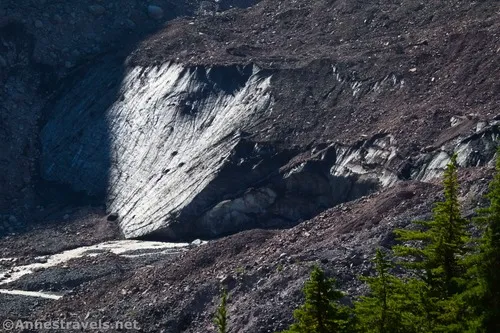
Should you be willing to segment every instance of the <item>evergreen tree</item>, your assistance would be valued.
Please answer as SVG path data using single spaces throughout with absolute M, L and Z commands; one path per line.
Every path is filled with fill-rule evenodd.
M 396 233 L 403 245 L 394 246 L 395 254 L 407 259 L 403 264 L 424 284 L 412 281 L 411 285 L 421 289 L 411 291 L 413 295 L 419 295 L 419 305 L 424 311 L 424 321 L 432 324 L 432 330 L 438 332 L 463 332 L 462 314 L 464 307 L 457 295 L 464 291 L 466 267 L 464 259 L 469 247 L 470 237 L 467 229 L 468 221 L 462 217 L 458 200 L 459 190 L 456 161 L 456 155 L 453 156 L 444 173 L 444 201 L 438 202 L 433 210 L 433 220 L 424 222 L 416 222 L 421 226 L 420 230 L 397 230 Z
M 228 295 L 226 289 L 223 289 L 221 298 L 221 302 L 216 311 L 214 322 L 216 324 L 217 330 L 218 333 L 227 333 L 227 323 L 228 319 L 227 310 L 227 297 Z
M 469 324 L 471 331 L 494 332 L 500 332 L 500 149 L 497 154 L 496 167 L 496 172 L 494 178 L 490 184 L 490 189 L 487 197 L 489 200 L 489 205 L 485 208 L 478 211 L 478 216 L 475 220 L 478 226 L 482 229 L 483 233 L 479 242 L 480 246 L 479 253 L 473 257 L 473 264 L 469 270 L 471 285 L 467 295 L 471 296 L 467 300 L 475 311 L 473 316 Z
M 309 280 L 306 283 L 304 288 L 305 302 L 301 307 L 294 311 L 295 323 L 287 330 L 282 333 L 323 333 L 352 332 L 348 330 L 350 316 L 348 307 L 339 305 L 338 300 L 343 297 L 342 293 L 335 289 L 336 280 L 326 277 L 324 272 L 318 267 L 314 267 Z
M 392 333 L 405 332 L 402 321 L 403 301 L 399 296 L 402 294 L 402 281 L 390 274 L 389 270 L 391 269 L 392 265 L 386 258 L 381 250 L 377 248 L 375 260 L 374 260 L 377 276 L 375 277 L 361 278 L 370 286 L 370 294 L 360 299 L 355 305 L 355 310 L 358 328 L 361 332 L 372 333 Z

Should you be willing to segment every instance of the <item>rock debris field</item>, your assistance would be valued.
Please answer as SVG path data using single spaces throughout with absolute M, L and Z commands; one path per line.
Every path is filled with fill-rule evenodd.
M 230 332 L 272 333 L 289 327 L 293 310 L 303 301 L 301 289 L 313 265 L 320 265 L 347 295 L 342 301 L 347 304 L 367 290 L 356 277 L 372 274 L 371 260 L 377 247 L 389 248 L 395 244 L 393 230 L 430 217 L 434 202 L 441 198 L 440 176 L 452 153 L 457 152 L 463 214 L 469 218 L 484 202 L 498 141 L 500 93 L 500 2 L 451 0 L 435 2 L 403 1 L 320 0 L 307 2 L 291 0 L 237 0 L 203 1 L 191 0 L 57 1 L 5 0 L 0 3 L 0 319 L 137 321 L 141 332 L 215 332 L 212 320 L 222 286 L 229 290 Z

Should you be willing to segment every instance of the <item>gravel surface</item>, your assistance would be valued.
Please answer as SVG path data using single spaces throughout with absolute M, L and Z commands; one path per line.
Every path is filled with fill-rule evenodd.
M 313 265 L 318 264 L 338 280 L 340 288 L 349 296 L 342 300 L 348 304 L 353 298 L 367 290 L 357 279 L 358 275 L 371 275 L 372 269 L 371 259 L 376 247 L 388 248 L 394 244 L 393 228 L 408 226 L 411 221 L 429 218 L 433 203 L 441 197 L 441 187 L 435 183 L 405 182 L 347 204 L 339 205 L 320 214 L 316 217 L 288 230 L 252 230 L 193 247 L 179 254 L 138 257 L 130 258 L 112 254 L 75 259 L 63 265 L 47 269 L 22 278 L 7 287 L 14 289 L 61 292 L 65 295 L 56 301 L 21 298 L 0 294 L 1 302 L 0 313 L 3 317 L 46 320 L 80 318 L 90 320 L 137 320 L 143 332 L 207 332 L 213 329 L 212 318 L 222 285 L 230 290 L 229 312 L 231 332 L 273 332 L 284 328 L 290 322 L 292 310 L 302 301 L 301 288 Z M 471 216 L 487 187 L 492 172 L 486 169 L 471 168 L 461 171 L 460 178 L 462 183 L 461 196 L 466 216 Z
M 44 260 L 37 257 L 120 238 L 116 223 L 107 220 L 102 209 L 56 205 L 52 210 L 37 203 L 58 196 L 38 193 L 38 129 L 44 120 L 43 105 L 69 72 L 75 76 L 104 51 L 116 50 L 127 58 L 127 65 L 152 66 L 172 60 L 189 65 L 213 66 L 254 63 L 271 73 L 275 107 L 267 120 L 255 125 L 253 139 L 298 152 L 320 149 L 330 142 L 355 143 L 364 137 L 385 133 L 392 134 L 402 156 L 409 159 L 421 152 L 439 147 L 441 143 L 474 130 L 469 124 L 497 117 L 500 99 L 500 24 L 498 18 L 500 2 L 454 0 L 422 2 L 415 0 L 381 0 L 371 5 L 361 0 L 322 0 L 306 2 L 291 0 L 263 0 L 253 7 L 216 14 L 209 8 L 185 2 L 167 3 L 180 11 L 170 10 L 166 2 L 124 1 L 122 6 L 90 2 L 37 4 L 10 0 L 0 3 L 0 165 L 0 222 L 7 237 L 0 238 L 0 253 L 2 269 Z M 372 273 L 370 260 L 376 247 L 394 245 L 393 228 L 408 226 L 412 220 L 429 218 L 434 201 L 441 197 L 439 183 L 403 182 L 352 202 L 338 205 L 288 230 L 253 230 L 216 240 L 181 253 L 129 258 L 113 254 L 81 258 L 18 280 L 10 287 L 66 293 L 60 300 L 0 294 L 0 317 L 46 320 L 57 318 L 99 320 L 138 320 L 142 332 L 213 332 L 212 319 L 222 284 L 230 290 L 230 332 L 264 333 L 280 330 L 290 323 L 292 311 L 302 300 L 301 288 L 313 264 L 318 264 L 338 280 L 349 299 L 367 290 L 355 277 Z M 477 167 L 461 170 L 462 187 L 461 198 L 467 217 L 482 202 L 492 170 Z M 24 224 L 43 209 L 51 212 L 38 220 L 47 224 L 27 228 Z M 161 20 L 197 11 L 204 17 L 185 17 L 169 21 L 165 27 Z M 147 38 L 130 36 L 131 20 L 139 31 L 150 34 Z M 83 36 L 96 30 L 98 40 Z M 461 126 L 451 127 L 453 119 L 461 119 Z M 60 197 L 67 195 L 51 184 Z

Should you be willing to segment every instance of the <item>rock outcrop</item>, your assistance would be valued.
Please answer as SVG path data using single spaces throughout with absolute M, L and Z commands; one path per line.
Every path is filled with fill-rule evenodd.
M 494 36 L 498 25 L 481 2 L 468 9 L 472 21 L 433 4 L 421 7 L 412 20 L 426 27 L 405 24 L 405 20 L 389 25 L 381 13 L 394 7 L 386 1 L 367 11 L 361 2 L 344 6 L 321 0 L 307 5 L 290 1 L 274 2 L 266 0 L 248 9 L 220 12 L 232 6 L 248 7 L 253 1 L 206 1 L 138 3 L 128 0 L 121 5 L 87 2 L 71 8 L 58 3 L 34 8 L 33 22 L 19 22 L 19 7 L 9 1 L 0 11 L 14 21 L 2 27 L 18 24 L 25 30 L 0 28 L 9 50 L 0 60 L 0 66 L 9 68 L 8 75 L 0 75 L 6 84 L 2 92 L 2 111 L 20 107 L 21 112 L 2 112 L 7 152 L 0 162 L 11 174 L 0 179 L 10 198 L 0 197 L 1 215 L 11 216 L 10 207 L 33 208 L 36 204 L 35 192 L 45 194 L 47 184 L 82 194 L 106 205 L 108 212 L 116 214 L 126 237 L 149 237 L 176 239 L 210 238 L 256 227 L 289 227 L 326 209 L 404 180 L 432 181 L 441 171 L 453 150 L 458 152 L 461 166 L 479 166 L 487 164 L 493 156 L 496 137 L 495 112 L 498 96 L 487 73 L 498 67 L 487 37 Z M 451 18 L 448 24 L 425 25 L 429 15 Z M 161 21 L 196 12 L 202 16 L 172 20 L 164 27 Z M 124 35 L 130 41 L 107 56 L 100 51 L 113 50 Z M 141 32 L 158 31 L 137 45 Z M 30 216 L 28 212 L 14 214 L 19 222 Z M 467 24 L 467 28 L 455 32 L 455 25 Z M 491 28 L 481 30 L 480 22 L 487 22 Z M 67 31 L 78 31 L 69 41 Z M 471 70 L 471 57 L 479 57 Z M 312 21 L 318 22 L 309 29 L 303 29 Z M 20 62 L 22 70 L 11 72 Z M 461 32 L 479 30 L 476 35 Z M 362 20 L 369 11 L 372 19 Z M 352 15 L 362 21 L 352 22 Z
M 139 2 L 134 0 L 101 2 L 92 0 L 56 2 L 52 1 L 4 0 L 0 2 L 0 215 L 14 214 L 20 223 L 15 229 L 33 219 L 39 211 L 35 208 L 41 203 L 36 188 L 40 180 L 38 169 L 40 158 L 39 131 L 44 122 L 45 117 L 42 111 L 46 102 L 58 87 L 61 80 L 107 53 L 117 54 L 124 53 L 146 34 L 150 34 L 162 27 L 165 22 L 180 16 L 192 16 L 197 13 L 203 1 L 171 1 Z M 241 6 L 248 6 L 255 3 L 251 0 L 227 0 L 219 3 L 218 11 Z
M 301 290 L 313 264 L 322 266 L 350 298 L 368 291 L 357 277 L 373 274 L 371 259 L 375 248 L 395 245 L 394 228 L 407 228 L 414 220 L 428 220 L 443 191 L 438 178 L 453 152 L 458 154 L 461 209 L 467 219 L 484 204 L 499 134 L 500 2 L 495 0 L 403 1 L 381 0 L 371 3 L 364 0 L 263 0 L 250 8 L 222 11 L 233 6 L 248 7 L 253 0 L 62 1 L 4 0 L 0 2 L 0 231 L 10 235 L 0 238 L 0 275 L 9 294 L 0 293 L 0 319 L 41 320 L 138 321 L 142 332 L 213 332 L 213 316 L 222 285 L 230 291 L 230 329 L 236 332 L 261 333 L 283 331 L 292 319 L 292 312 L 303 300 Z M 100 243 L 121 238 L 120 226 L 126 237 L 186 240 L 186 251 L 173 251 L 157 243 L 123 252 L 124 247 Z M 23 233 L 16 233 L 35 207 L 42 223 Z M 82 252 L 86 256 L 69 261 L 55 259 Z M 144 240 L 128 240 L 119 244 L 142 244 Z M 201 240 L 235 233 L 217 240 Z M 32 296 L 48 297 L 33 302 Z
M 486 165 L 494 156 L 498 133 L 496 120 L 446 137 L 440 145 L 419 154 L 407 156 L 400 152 L 400 145 L 391 134 L 379 134 L 350 145 L 337 143 L 304 151 L 282 148 L 254 139 L 257 126 L 273 116 L 274 98 L 271 79 L 276 71 L 259 69 L 256 65 L 235 66 L 185 66 L 171 62 L 157 67 L 122 67 L 117 61 L 109 60 L 96 65 L 79 81 L 57 98 L 48 121 L 42 131 L 42 175 L 46 180 L 70 185 L 74 190 L 105 199 L 109 211 L 117 213 L 125 237 L 153 237 L 167 239 L 182 239 L 211 238 L 247 229 L 291 226 L 337 204 L 352 200 L 402 180 L 417 180 L 430 181 L 440 175 L 453 152 L 457 152 L 459 164 L 464 167 Z

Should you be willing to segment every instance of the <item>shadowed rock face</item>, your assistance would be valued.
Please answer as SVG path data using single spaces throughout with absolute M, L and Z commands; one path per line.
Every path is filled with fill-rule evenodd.
M 297 151 L 278 149 L 270 143 L 253 141 L 251 134 L 260 123 L 272 115 L 274 101 L 270 89 L 272 73 L 254 66 L 190 67 L 169 63 L 159 67 L 137 67 L 125 70 L 112 58 L 96 64 L 81 79 L 73 83 L 57 97 L 42 132 L 42 175 L 45 180 L 70 185 L 72 189 L 105 200 L 109 211 L 118 213 L 123 234 L 129 238 L 149 236 L 172 239 L 192 239 L 198 237 L 214 237 L 256 227 L 280 227 L 292 225 L 338 203 L 357 198 L 378 188 L 377 170 L 360 177 L 356 170 L 345 171 L 348 163 L 357 152 L 347 147 L 332 147 L 317 155 L 314 160 L 286 166 Z M 388 161 L 379 161 L 380 168 Z
M 42 152 L 41 169 L 43 179 L 64 184 L 70 184 L 74 191 L 85 192 L 87 195 L 103 199 L 106 194 L 110 164 L 110 143 L 109 133 L 106 121 L 107 117 L 106 110 L 114 104 L 117 98 L 123 72 L 122 67 L 112 59 L 104 59 L 96 64 L 77 84 L 61 91 L 56 98 L 56 102 L 46 107 L 48 120 L 41 132 Z
M 391 134 L 380 134 L 352 145 L 332 144 L 321 149 L 303 152 L 278 148 L 271 143 L 255 141 L 253 137 L 259 124 L 272 118 L 275 101 L 271 89 L 273 72 L 260 69 L 253 65 L 240 66 L 188 67 L 169 62 L 159 67 L 134 67 L 124 69 L 117 60 L 109 59 L 97 64 L 58 97 L 42 133 L 42 174 L 46 180 L 70 185 L 72 189 L 106 200 L 108 211 L 118 213 L 122 231 L 127 238 L 148 237 L 175 239 L 209 238 L 253 228 L 291 226 L 337 204 L 356 199 L 382 187 L 390 186 L 401 180 L 415 179 L 429 181 L 441 174 L 453 151 L 457 151 L 459 165 L 466 167 L 486 164 L 494 157 L 497 121 L 482 123 L 472 135 L 449 139 L 428 152 L 413 156 L 404 156 L 399 150 L 399 145 Z
M 394 245 L 394 228 L 406 228 L 413 220 L 427 220 L 441 195 L 438 178 L 453 152 L 457 152 L 461 185 L 460 198 L 466 217 L 473 215 L 492 175 L 491 165 L 498 139 L 499 65 L 500 26 L 497 1 L 379 1 L 371 4 L 363 0 L 265 0 L 247 9 L 215 13 L 236 4 L 247 7 L 248 1 L 159 0 L 152 2 L 125 0 L 119 2 L 2 0 L 0 14 L 21 10 L 28 30 L 18 35 L 0 27 L 0 71 L 0 81 L 0 121 L 8 127 L 0 127 L 0 149 L 0 165 L 10 173 L 0 178 L 0 192 L 15 193 L 7 202 L 0 197 L 0 210 L 25 206 L 12 200 L 35 188 L 53 202 L 73 189 L 108 205 L 108 220 L 100 206 L 89 220 L 55 206 L 54 225 L 43 225 L 27 234 L 1 238 L 0 249 L 9 268 L 2 277 L 12 280 L 28 270 L 34 272 L 4 287 L 36 291 L 72 292 L 49 305 L 19 300 L 26 296 L 0 294 L 0 318 L 16 316 L 32 320 L 68 318 L 68 309 L 82 319 L 139 320 L 143 332 L 209 332 L 222 283 L 231 291 L 231 328 L 236 332 L 280 332 L 288 326 L 293 309 L 303 302 L 300 291 L 312 265 L 320 263 L 350 297 L 368 292 L 356 277 L 371 275 L 373 249 Z M 238 233 L 176 255 L 160 247 L 138 249 L 121 256 L 107 253 L 122 249 L 95 244 L 118 237 L 118 223 L 128 237 L 186 240 Z M 124 60 L 103 55 L 115 41 L 121 49 L 132 32 L 160 29 L 163 20 L 179 15 L 188 17 L 171 21 L 136 47 L 124 66 Z M 34 59 L 53 59 L 60 72 L 74 72 L 74 76 L 61 82 L 65 88 L 55 95 L 52 76 L 43 76 L 33 61 L 18 62 L 32 52 L 31 39 L 35 41 Z M 60 186 L 33 185 L 31 166 L 37 164 L 38 122 L 41 130 L 41 177 Z M 49 97 L 32 93 L 40 85 L 53 95 L 43 113 L 38 111 Z M 0 214 L 0 224 L 8 230 L 18 215 Z M 69 255 L 83 252 L 98 256 L 62 263 Z M 286 230 L 237 232 L 244 229 L 295 226 Z M 54 19 L 50 24 L 53 7 L 66 7 Z M 7 42 L 9 56 L 1 60 Z M 27 182 L 18 184 L 26 172 Z M 59 262 L 65 267 L 48 267 Z
M 405 20 L 391 19 L 385 14 L 377 19 L 375 13 L 393 12 L 393 3 L 385 2 L 373 8 L 373 20 L 367 19 L 365 6 L 360 3 L 318 1 L 308 3 L 264 1 L 245 10 L 234 10 L 214 15 L 218 3 L 203 1 L 191 4 L 203 17 L 175 20 L 143 42 L 128 57 L 127 66 L 120 60 L 102 58 L 74 77 L 47 108 L 47 115 L 42 132 L 42 179 L 65 185 L 106 202 L 108 211 L 117 213 L 125 236 L 182 239 L 213 237 L 259 227 L 286 227 L 313 217 L 323 210 L 401 181 L 414 179 L 430 182 L 441 173 L 454 150 L 462 167 L 484 165 L 493 158 L 498 132 L 494 115 L 497 94 L 492 93 L 494 84 L 483 80 L 496 65 L 486 38 L 490 33 L 456 34 L 455 28 L 469 22 L 461 31 L 484 29 L 478 22 L 490 22 L 492 36 L 498 27 L 482 3 L 463 14 L 429 3 L 407 20 L 420 23 L 408 27 Z M 222 8 L 250 5 L 247 1 L 218 2 Z M 427 27 L 429 17 L 450 17 Z M 480 72 L 472 65 L 475 58 L 482 65 Z M 316 21 L 313 30 L 303 28 Z M 399 12 L 404 17 L 415 11 Z M 407 36 L 399 35 L 409 28 Z
M 102 58 L 107 54 L 124 54 L 139 41 L 179 16 L 191 17 L 203 14 L 202 7 L 213 8 L 207 12 L 210 17 L 231 8 L 248 7 L 256 2 L 249 0 L 204 1 L 200 0 L 159 0 L 154 2 L 129 0 L 104 2 L 91 0 L 79 1 L 74 0 L 63 1 L 1 0 L 0 5 L 0 236 L 4 232 L 20 231 L 33 221 L 40 219 L 41 207 L 46 207 L 54 202 L 54 194 L 39 193 L 40 131 L 45 117 L 44 106 L 59 85 L 60 81 L 75 73 L 93 61 L 110 63 Z M 115 71 L 121 72 L 120 66 L 102 67 L 103 78 L 94 75 L 95 83 L 100 86 L 99 81 L 109 79 Z M 104 170 L 100 179 L 95 182 L 93 191 L 106 182 L 107 166 L 86 164 L 88 168 Z M 80 176 L 75 175 L 75 188 L 90 188 L 85 172 Z M 109 96 L 116 92 L 114 88 L 104 86 L 104 90 L 110 90 Z M 123 73 L 119 73 L 116 80 L 118 85 L 122 80 Z M 101 145 L 108 145 L 108 140 L 101 140 Z M 149 9 L 151 5 L 156 9 L 152 13 Z M 51 104 L 45 110 L 51 111 Z M 101 155 L 106 149 L 100 149 Z M 106 161 L 107 157 L 100 160 Z
M 15 22 L 9 22 L 2 24 L 2 18 L 0 13 L 0 234 L 2 221 L 1 216 L 2 212 L 12 212 L 17 211 L 18 219 L 28 211 L 23 205 L 32 205 L 33 201 L 32 183 L 33 181 L 37 155 L 36 150 L 36 140 L 33 134 L 37 129 L 36 125 L 41 107 L 41 98 L 37 96 L 44 78 L 43 68 L 35 63 L 31 57 L 34 46 L 34 37 L 28 33 L 23 25 Z M 13 209 L 16 205 L 18 209 Z
M 231 7 L 247 7 L 256 2 L 248 0 L 208 1 L 158 1 L 153 4 L 130 1 L 100 5 L 92 3 L 31 5 L 30 1 L 5 0 L 0 6 L 0 14 L 22 26 L 12 34 L 0 18 L 2 81 L 0 107 L 0 137 L 5 137 L 0 164 L 8 173 L 0 178 L 0 228 L 31 217 L 28 213 L 10 215 L 11 208 L 37 207 L 36 188 L 44 197 L 43 207 L 67 187 L 107 204 L 107 211 L 117 213 L 126 237 L 154 236 L 164 238 L 213 237 L 255 227 L 285 227 L 310 218 L 327 208 L 405 179 L 431 180 L 439 175 L 452 150 L 458 150 L 460 166 L 485 165 L 493 155 L 496 132 L 491 122 L 498 103 L 494 79 L 488 74 L 498 67 L 491 41 L 499 27 L 491 13 L 496 4 L 456 2 L 465 9 L 460 11 L 430 3 L 425 5 L 409 0 L 407 11 L 386 0 L 370 7 L 360 1 L 348 2 L 263 1 L 244 10 L 223 11 Z M 64 90 L 54 94 L 56 76 L 74 75 L 72 79 L 63 79 Z M 50 192 L 39 181 L 37 166 L 41 162 L 41 179 L 61 186 Z M 102 52 L 118 49 L 128 61 L 106 57 Z M 136 47 L 135 42 L 160 28 Z M 38 158 L 40 127 L 42 158 Z M 54 96 L 41 113 L 49 94 Z M 31 19 L 19 21 L 20 12 Z

